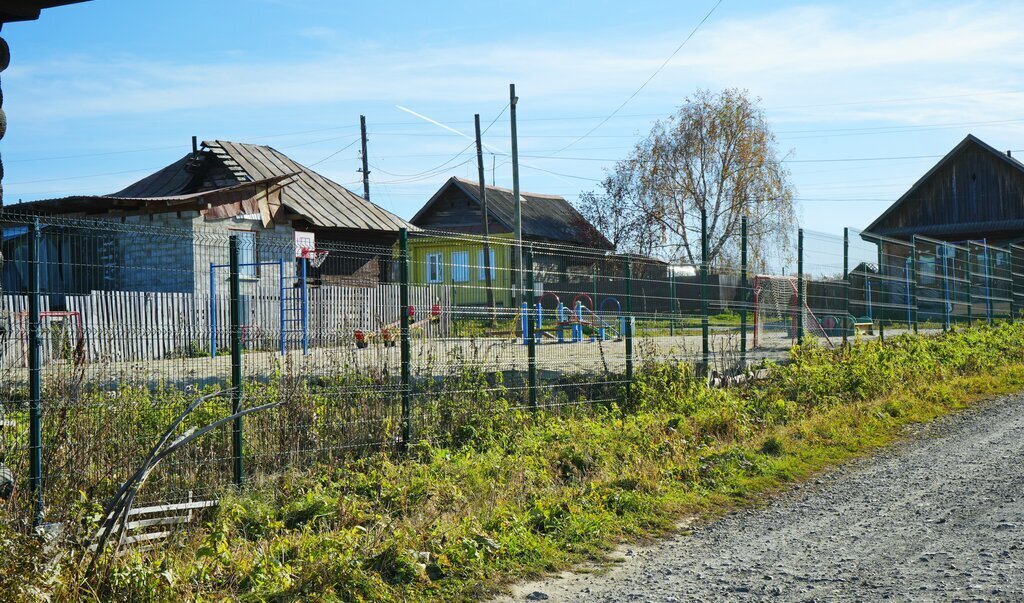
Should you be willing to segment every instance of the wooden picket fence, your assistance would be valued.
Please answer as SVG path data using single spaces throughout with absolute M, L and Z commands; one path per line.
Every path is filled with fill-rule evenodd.
M 230 336 L 229 299 L 226 293 L 217 295 L 212 322 L 210 296 L 181 293 L 124 291 L 93 291 L 87 295 L 64 296 L 65 310 L 51 311 L 47 296 L 41 297 L 43 361 L 50 362 L 81 357 L 86 362 L 118 362 L 166 359 L 208 354 L 213 341 L 219 350 L 228 349 Z M 383 284 L 376 287 L 325 286 L 307 290 L 308 347 L 336 345 L 356 329 L 374 330 L 399 319 L 399 284 Z M 243 294 L 243 336 L 251 349 L 279 350 L 282 300 L 280 296 L 260 291 L 249 295 Z M 28 298 L 23 295 L 1 295 L 0 308 L 8 321 L 0 345 L 0 365 L 7 367 L 26 366 Z M 409 298 L 419 317 L 426 317 L 435 303 L 448 308 L 447 288 L 432 286 L 412 286 Z M 299 324 L 291 324 L 286 334 L 287 350 L 301 349 L 301 334 Z M 292 303 L 286 301 L 286 309 L 293 308 Z M 442 324 L 449 320 L 442 314 Z

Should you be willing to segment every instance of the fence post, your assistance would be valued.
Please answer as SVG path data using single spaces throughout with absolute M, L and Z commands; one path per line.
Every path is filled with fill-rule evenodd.
M 801 227 L 798 231 L 798 256 L 797 297 L 797 310 L 796 314 L 797 322 L 797 341 L 798 345 L 802 345 L 804 337 L 804 307 L 805 303 L 804 296 L 804 232 Z
M 537 316 L 531 317 L 530 310 L 533 306 L 535 299 L 534 268 L 533 259 L 533 250 L 532 245 L 526 249 L 524 261 L 526 290 L 528 297 L 526 312 L 528 351 L 528 383 L 530 408 L 535 411 L 538 406 L 537 375 L 536 348 L 536 328 L 540 310 L 539 303 L 536 310 Z
M 708 286 L 709 274 L 709 268 L 707 259 L 708 251 L 707 220 L 706 208 L 702 207 L 701 214 L 701 264 L 700 268 L 701 284 L 701 317 L 702 339 L 702 374 L 707 375 L 710 369 L 709 322 Z
M 239 239 L 237 235 L 231 235 L 229 239 L 229 271 L 230 289 L 229 302 L 231 350 L 231 393 L 232 413 L 237 413 L 241 410 L 242 394 L 242 326 L 239 257 Z M 244 480 L 242 417 L 237 417 L 233 423 L 232 438 L 233 472 L 234 484 L 240 488 Z
M 1017 290 L 1014 269 L 1014 259 L 1013 246 L 1012 244 L 1008 246 L 1008 255 L 1010 282 L 1009 309 L 1009 323 L 1014 324 L 1015 304 L 1015 299 Z
M 747 357 L 747 319 L 748 289 L 748 250 L 747 217 L 742 215 L 741 220 L 741 276 L 740 281 L 741 311 L 740 316 L 741 322 L 740 326 L 741 330 L 740 349 L 740 367 L 745 369 Z
M 409 242 L 407 229 L 401 228 L 399 237 L 400 247 L 400 315 L 401 393 L 402 433 L 401 447 L 404 452 L 410 443 L 412 435 L 411 389 L 411 353 L 410 349 L 409 296 L 410 279 L 409 270 Z M 485 256 L 487 251 L 485 245 Z
M 212 261 L 210 264 L 210 289 L 209 310 L 210 316 L 209 320 L 210 334 L 210 350 L 211 362 L 216 361 L 217 349 L 217 319 L 216 315 L 217 311 L 216 298 L 216 282 L 215 265 Z
M 625 286 L 625 315 L 626 315 L 624 336 L 625 342 L 626 364 L 627 399 L 628 403 L 632 401 L 632 385 L 634 373 L 633 360 L 633 330 L 632 299 L 632 269 L 631 260 L 627 257 L 624 264 Z
M 34 219 L 30 226 L 28 272 L 28 338 L 30 438 L 30 487 L 34 500 L 34 510 L 33 525 L 37 526 L 42 523 L 44 511 L 43 480 L 42 469 L 41 381 L 40 298 L 40 247 L 41 237 L 38 219 Z
M 850 318 L 850 290 L 851 286 L 849 276 L 849 228 L 844 226 L 843 235 L 843 279 L 845 292 L 844 299 L 844 313 L 841 325 L 842 331 L 842 342 L 845 347 L 848 342 L 848 329 L 853 329 L 853 324 Z
M 911 242 L 909 269 L 909 275 L 910 299 L 911 307 L 907 310 L 911 313 L 912 319 L 912 327 L 914 334 L 918 333 L 917 273 L 916 268 L 916 262 L 917 258 L 916 249 L 916 235 L 912 235 Z
M 676 304 L 676 291 L 674 273 L 670 266 L 669 277 L 669 309 L 668 313 L 670 330 L 670 337 L 675 335 Z
M 967 245 L 966 269 L 966 273 L 967 313 L 967 322 L 969 328 L 973 326 L 973 295 L 972 276 L 970 243 L 969 241 Z
M 949 289 L 949 279 L 948 268 L 949 264 L 948 251 L 949 247 L 944 243 L 942 247 L 943 271 L 943 290 L 944 312 L 943 331 L 947 333 L 950 329 L 951 313 L 952 310 Z

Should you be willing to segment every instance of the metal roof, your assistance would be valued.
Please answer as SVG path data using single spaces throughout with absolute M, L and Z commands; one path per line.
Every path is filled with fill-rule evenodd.
M 523 236 L 559 242 L 584 243 L 593 248 L 611 249 L 613 245 L 562 196 L 532 193 L 520 191 Z M 514 223 L 514 194 L 510 189 L 494 186 L 486 186 L 487 208 L 492 217 L 512 231 Z M 479 184 L 470 180 L 452 177 L 439 189 L 411 220 L 414 224 L 449 187 L 456 186 L 476 202 L 480 203 Z
M 419 230 L 402 219 L 319 174 L 295 162 L 285 155 L 268 146 L 215 140 L 202 143 L 241 181 L 259 179 L 294 173 L 296 178 L 282 191 L 282 203 L 295 213 L 299 214 L 316 226 L 323 227 L 396 232 L 401 228 Z
M 59 6 L 83 2 L 88 0 L 6 0 L 0 7 L 0 23 L 33 20 L 39 19 L 41 10 L 53 8 Z
M 297 174 L 292 173 L 238 184 L 231 186 L 181 194 L 145 195 L 130 195 L 123 192 L 107 195 L 76 195 L 58 198 L 25 202 L 9 205 L 8 209 L 17 211 L 42 212 L 59 210 L 61 212 L 92 212 L 109 208 L 120 208 L 147 204 L 151 206 L 162 203 L 171 211 L 180 206 L 195 201 L 215 204 L 235 202 L 254 196 L 261 187 L 277 185 L 287 186 L 287 180 Z

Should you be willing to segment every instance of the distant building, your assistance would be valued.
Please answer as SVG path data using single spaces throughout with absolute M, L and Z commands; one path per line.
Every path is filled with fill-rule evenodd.
M 1024 242 L 1024 165 L 1008 151 L 1002 152 L 969 134 L 863 231 L 862 238 L 877 244 L 879 248 L 877 274 L 865 276 L 863 291 L 872 291 L 862 312 L 869 313 L 868 302 L 875 308 L 876 319 L 888 307 L 889 318 L 904 320 L 911 292 L 910 285 L 915 281 L 920 319 L 943 318 L 967 313 L 967 289 L 972 281 L 975 287 L 974 298 L 983 297 L 985 302 L 974 301 L 974 313 L 1008 313 L 1010 295 L 1008 280 L 1011 259 L 1008 245 Z M 911 243 L 915 243 L 915 257 L 911 257 Z
M 413 236 L 410 246 L 414 282 L 429 284 L 456 284 L 459 291 L 457 302 L 463 304 L 485 304 L 487 274 L 484 267 L 483 216 L 479 184 L 453 176 L 435 193 L 409 222 L 426 231 L 425 236 Z M 612 244 L 565 199 L 561 196 L 521 192 L 522 234 L 524 242 L 538 245 L 533 262 L 539 285 L 550 281 L 591 280 L 595 255 L 612 250 Z M 514 219 L 514 197 L 510 189 L 487 185 L 486 190 L 488 231 L 493 242 L 490 246 L 491 285 L 496 305 L 509 306 L 513 296 L 512 262 Z M 463 239 L 429 236 L 430 231 L 468 235 Z M 566 251 L 552 252 L 556 246 L 565 246 Z M 572 248 L 586 253 L 571 253 Z
M 295 240 L 312 235 L 317 244 L 344 244 L 347 250 L 307 275 L 312 282 L 375 285 L 384 277 L 387 258 L 401 228 L 416 229 L 405 221 L 268 146 L 221 141 L 208 142 L 168 166 L 110 195 L 79 195 L 10 205 L 6 211 L 65 219 L 42 221 L 48 235 L 44 237 L 42 283 L 44 290 L 75 294 L 98 290 L 111 290 L 204 293 L 210 289 L 210 263 L 226 263 L 226 247 L 208 235 L 237 234 L 241 239 L 242 263 L 282 262 L 286 278 L 296 274 Z M 128 229 L 101 238 L 73 225 L 76 217 L 161 227 L 176 236 L 132 236 Z M 24 226 L 4 228 L 2 252 L 7 259 L 27 258 Z M 5 291 L 24 291 L 27 278 L 17 271 L 25 262 L 7 262 L 3 275 Z M 264 271 L 254 265 L 243 270 L 248 281 L 258 284 Z M 132 270 L 131 266 L 154 265 L 173 262 L 174 270 Z M 268 288 L 278 287 L 268 269 L 265 280 Z M 226 271 L 217 281 L 226 281 Z

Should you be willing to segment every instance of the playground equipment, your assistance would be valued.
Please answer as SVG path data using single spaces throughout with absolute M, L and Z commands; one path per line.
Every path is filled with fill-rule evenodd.
M 401 335 L 401 319 L 382 326 L 378 331 L 372 331 L 357 329 L 354 332 L 356 347 L 360 349 L 367 348 L 372 340 L 377 339 L 381 341 L 385 347 L 395 347 Z M 409 327 L 410 331 L 419 328 L 424 328 L 434 322 L 439 322 L 441 315 L 440 300 L 435 300 L 427 317 L 410 323 Z M 416 307 L 409 305 L 408 310 L 409 319 L 414 319 L 416 314 Z
M 804 300 L 801 308 L 798 303 L 797 279 L 793 277 L 766 275 L 756 275 L 754 282 L 754 325 L 753 344 L 755 348 L 765 343 L 765 330 L 780 330 L 787 333 L 789 338 L 794 342 L 797 338 L 798 312 L 802 312 L 804 329 L 813 335 L 823 340 L 828 347 L 834 347 L 826 330 Z
M 529 326 L 531 319 L 534 324 L 534 336 L 536 342 L 542 342 L 544 333 L 554 333 L 558 343 L 575 342 L 584 342 L 584 327 L 590 327 L 589 342 L 609 340 L 609 334 L 614 334 L 616 340 L 621 339 L 625 330 L 625 317 L 621 311 L 621 305 L 615 297 L 608 297 L 603 300 L 597 314 L 592 310 L 593 302 L 589 295 L 585 293 L 578 294 L 573 300 L 570 306 L 566 306 L 555 293 L 545 292 L 535 303 L 532 310 L 527 302 L 523 302 L 520 315 L 522 339 L 524 346 L 529 343 Z M 543 301 L 547 298 L 554 299 L 554 307 L 550 311 L 554 313 L 555 322 L 553 327 L 545 328 Z M 613 302 L 618 320 L 617 327 L 605 319 L 605 306 Z M 584 299 L 590 304 L 585 306 Z
M 239 263 L 238 268 L 278 267 L 279 326 L 278 333 L 280 355 L 286 354 L 290 336 L 298 336 L 304 355 L 308 354 L 309 340 L 308 313 L 308 268 L 319 268 L 328 256 L 328 250 L 316 250 L 313 234 L 295 232 L 295 247 L 296 269 L 294 275 L 289 275 L 288 267 L 292 263 L 283 257 L 276 261 Z M 229 268 L 231 264 L 222 264 L 210 263 L 210 341 L 211 359 L 217 356 L 217 270 Z M 256 331 L 255 327 L 246 323 L 247 313 L 243 311 L 243 337 Z

